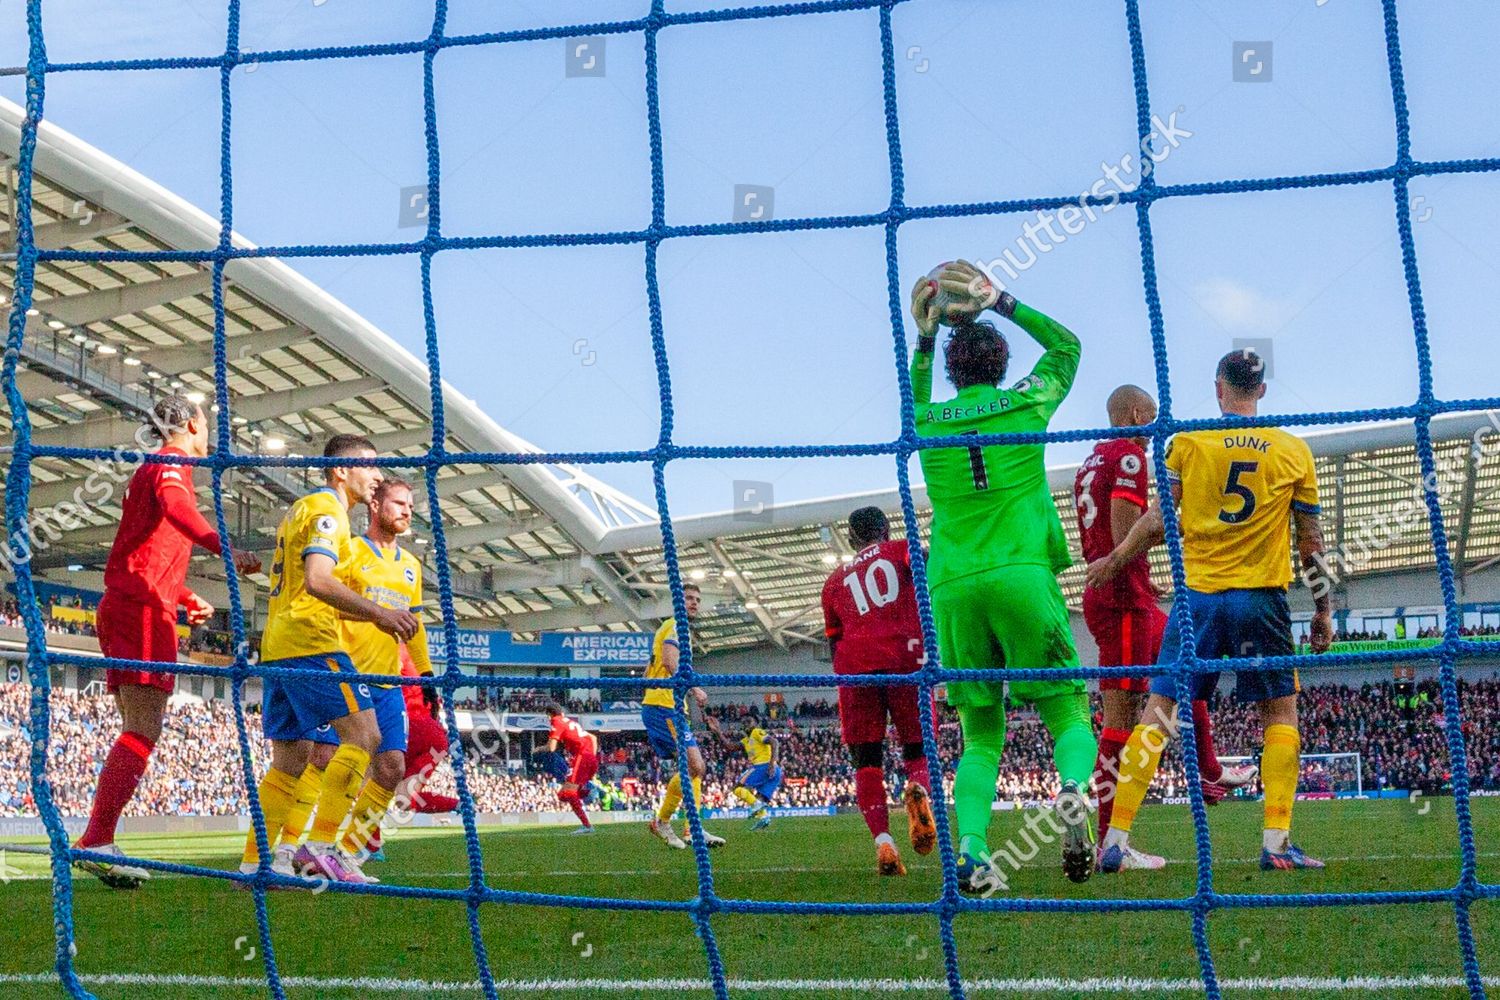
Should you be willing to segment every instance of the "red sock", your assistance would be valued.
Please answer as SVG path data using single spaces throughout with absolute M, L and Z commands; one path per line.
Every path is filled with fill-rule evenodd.
M 1203 780 L 1216 783 L 1222 775 L 1222 766 L 1217 759 L 1208 707 L 1206 701 L 1196 699 L 1192 704 L 1193 727 L 1199 768 Z
M 155 744 L 140 734 L 126 731 L 116 740 L 106 760 L 98 781 L 89 823 L 77 846 L 82 849 L 112 843 L 120 814 L 133 796 Z
M 366 850 L 371 854 L 379 852 L 383 845 L 383 838 L 380 827 L 377 825 L 366 841 Z
M 427 792 L 423 792 L 413 803 L 415 812 L 426 814 L 439 814 L 457 811 L 460 801 L 456 798 Z
M 905 760 L 904 765 L 907 779 L 918 783 L 931 794 L 931 780 L 927 760 L 924 756 L 914 760 Z
M 558 792 L 559 799 L 567 803 L 585 828 L 591 825 L 578 792 L 579 791 L 566 789 Z
M 1098 803 L 1098 842 L 1102 844 L 1110 826 L 1113 804 L 1117 786 L 1120 755 L 1131 734 L 1128 730 L 1104 728 L 1099 739 L 1098 754 L 1092 784 Z
M 865 767 L 857 769 L 855 777 L 857 802 L 872 836 L 878 836 L 889 833 L 889 821 L 887 799 L 883 769 L 878 767 Z

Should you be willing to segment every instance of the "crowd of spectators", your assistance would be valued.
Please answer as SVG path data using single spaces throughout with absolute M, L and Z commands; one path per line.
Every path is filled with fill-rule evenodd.
M 48 632 L 60 634 L 92 636 L 96 634 L 93 623 L 89 621 L 66 620 L 53 615 L 51 605 L 42 609 L 44 626 Z M 0 606 L 0 625 L 13 628 L 23 628 L 24 624 L 18 603 L 13 599 L 6 599 Z
M 1299 703 L 1303 754 L 1359 753 L 1365 791 L 1393 788 L 1439 793 L 1451 784 L 1441 702 L 1435 683 L 1426 680 L 1405 698 L 1388 682 L 1304 687 Z M 174 697 L 158 748 L 127 815 L 235 814 L 246 809 L 234 715 L 227 702 Z M 65 815 L 87 815 L 97 773 L 119 726 L 115 707 L 107 695 L 53 691 L 48 769 L 55 801 Z M 784 720 L 763 722 L 778 742 L 786 777 L 779 804 L 790 806 L 853 805 L 853 773 L 825 701 Z M 511 812 L 557 808 L 553 780 L 530 772 L 525 751 L 531 737 L 512 737 L 509 756 L 523 765 L 516 771 L 507 766 L 499 743 L 479 745 L 468 774 L 479 812 Z M 1011 712 L 998 795 L 1012 801 L 1045 801 L 1057 792 L 1050 737 L 1033 712 Z M 29 688 L 23 684 L 0 684 L 0 817 L 35 814 L 30 784 L 30 740 L 26 728 Z M 607 800 L 612 808 L 645 808 L 658 798 L 667 777 L 639 732 L 603 734 L 600 780 L 612 789 Z M 1500 680 L 1460 681 L 1473 788 L 1500 790 Z M 1259 749 L 1261 729 L 1255 707 L 1227 697 L 1212 705 L 1217 746 L 1221 755 L 1253 756 Z M 704 738 L 709 773 L 704 796 L 708 806 L 736 806 L 731 791 L 745 760 Z M 1335 791 L 1353 785 L 1352 762 L 1304 761 L 1303 791 Z M 1175 743 L 1164 756 L 1157 790 L 1168 797 L 1184 794 L 1182 762 Z M 962 747 L 957 721 L 946 715 L 936 735 L 948 773 Z M 714 706 L 730 734 L 756 716 L 750 705 Z M 256 771 L 266 757 L 258 713 L 252 705 L 246 716 Z M 898 747 L 888 747 L 887 770 L 895 797 L 902 775 Z M 432 788 L 452 795 L 452 771 L 446 764 L 434 776 Z

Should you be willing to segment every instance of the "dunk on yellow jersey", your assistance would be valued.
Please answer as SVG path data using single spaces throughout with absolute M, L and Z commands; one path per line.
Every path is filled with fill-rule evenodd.
M 1166 458 L 1170 480 L 1183 491 L 1180 506 L 1187 587 L 1202 594 L 1238 589 L 1286 588 L 1292 580 L 1291 549 L 1291 516 L 1293 509 L 1315 514 L 1319 511 L 1319 495 L 1313 457 L 1307 443 L 1276 427 L 1181 432 L 1170 441 Z
M 420 611 L 422 588 L 421 565 L 412 555 L 393 545 L 388 552 L 365 536 L 352 542 L 349 560 L 340 567 L 342 580 L 355 592 L 382 607 L 409 611 L 415 614 Z M 393 676 L 401 674 L 400 645 L 397 639 L 372 623 L 342 619 L 342 647 L 348 652 L 360 673 Z M 425 630 L 420 629 L 408 645 L 415 667 L 422 673 L 431 673 Z
M 275 551 L 271 568 L 267 620 L 261 643 L 261 660 L 277 660 L 331 653 L 343 649 L 339 616 L 337 610 L 310 594 L 305 587 L 304 560 L 309 554 L 324 554 L 341 566 L 347 562 L 350 551 L 350 533 L 347 510 L 336 493 L 326 486 L 295 500 L 277 528 Z

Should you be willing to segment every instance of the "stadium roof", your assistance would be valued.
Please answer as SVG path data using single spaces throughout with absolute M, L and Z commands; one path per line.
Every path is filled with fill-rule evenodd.
M 539 464 L 445 467 L 439 482 L 462 625 L 520 630 L 647 627 L 671 612 L 655 511 L 571 466 Z M 38 442 L 103 447 L 127 443 L 153 398 L 169 386 L 213 398 L 210 271 L 193 264 L 41 262 L 19 379 Z M 275 436 L 293 453 L 316 453 L 326 435 L 347 430 L 371 434 L 384 454 L 420 457 L 431 439 L 426 366 L 392 339 L 277 259 L 232 261 L 225 272 L 229 370 L 237 446 L 249 452 Z M 705 650 L 822 642 L 818 597 L 827 574 L 849 551 L 840 523 L 850 510 L 865 503 L 898 510 L 893 490 L 775 506 L 757 515 L 734 511 L 675 520 L 684 573 L 704 584 L 708 605 L 693 631 Z M 204 249 L 217 245 L 218 221 L 53 125 L 42 124 L 37 148 L 32 210 L 39 245 L 88 249 Z M 1309 432 L 1323 486 L 1327 540 L 1358 558 L 1353 575 L 1430 568 L 1435 560 L 1424 519 L 1382 544 L 1401 501 L 1412 499 L 1421 478 L 1409 421 Z M 1500 469 L 1474 458 L 1472 435 L 1490 422 L 1482 413 L 1434 419 L 1440 469 L 1453 471 L 1441 493 L 1455 563 L 1471 573 L 1500 560 Z M 306 488 L 298 470 L 266 469 L 230 476 L 227 514 L 238 535 L 265 546 L 288 499 Z M 449 388 L 445 396 L 450 451 L 521 452 L 538 450 L 496 424 L 471 401 Z M 109 502 L 97 506 L 36 559 L 39 569 L 103 562 L 119 507 Z M 32 505 L 35 511 L 72 498 L 92 470 L 85 462 L 44 458 L 35 462 Z M 1070 490 L 1076 465 L 1050 469 L 1050 480 L 1073 550 L 1078 550 Z M 22 109 L 0 100 L 0 156 L 15 160 Z M 0 238 L 8 241 L 15 212 L 14 169 L 5 169 Z M 1076 565 L 1062 577 L 1065 594 L 1076 605 L 1082 572 Z M 194 571 L 214 576 L 218 561 L 201 559 Z M 921 489 L 915 497 L 924 522 L 928 514 Z M 1165 584 L 1161 551 L 1155 555 L 1158 580 Z

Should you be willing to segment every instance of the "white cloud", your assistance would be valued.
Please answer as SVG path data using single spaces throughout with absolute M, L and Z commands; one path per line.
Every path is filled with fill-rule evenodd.
M 1257 290 L 1231 278 L 1215 277 L 1198 283 L 1193 290 L 1193 298 L 1202 309 L 1224 329 L 1233 333 L 1256 333 L 1266 335 L 1282 327 L 1295 313 L 1289 303 L 1269 297 Z

